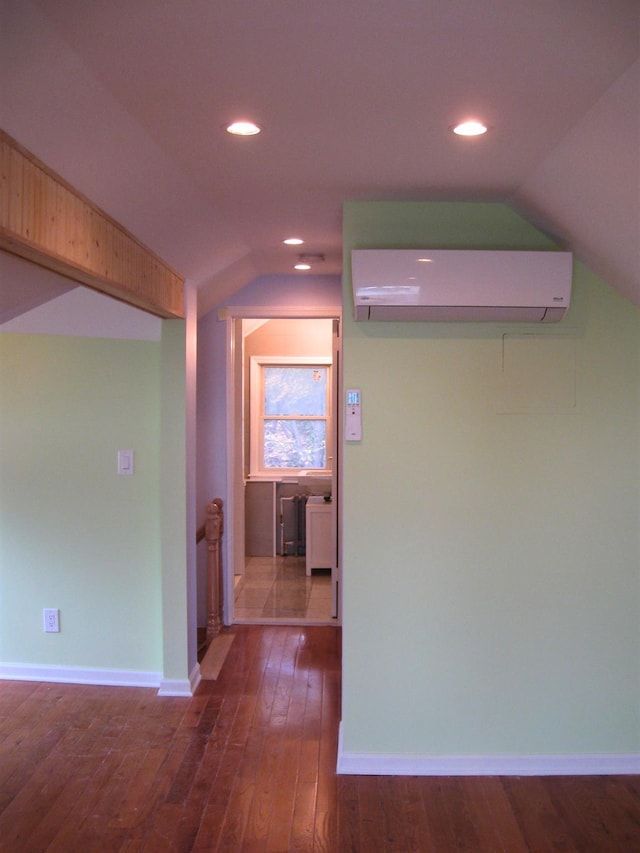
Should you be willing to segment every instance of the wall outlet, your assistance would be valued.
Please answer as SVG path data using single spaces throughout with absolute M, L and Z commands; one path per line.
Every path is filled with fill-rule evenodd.
M 45 632 L 59 632 L 60 630 L 59 609 L 45 608 L 43 611 L 43 628 Z

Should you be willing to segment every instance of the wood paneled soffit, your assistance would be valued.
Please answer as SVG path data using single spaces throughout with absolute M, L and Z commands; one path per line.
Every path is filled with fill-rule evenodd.
M 0 248 L 137 307 L 164 318 L 184 318 L 183 291 L 184 279 L 178 275 L 127 231 L 0 129 L 1 165 L 0 202 Z

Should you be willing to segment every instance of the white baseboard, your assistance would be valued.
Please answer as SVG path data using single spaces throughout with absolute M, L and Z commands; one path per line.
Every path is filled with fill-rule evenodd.
M 169 697 L 176 697 L 191 698 L 193 694 L 190 679 L 162 679 L 158 692 L 158 696 Z
M 202 679 L 201 675 L 200 664 L 196 663 L 191 673 L 189 678 L 192 696 L 194 694 Z
M 171 696 L 176 697 L 191 698 L 195 692 L 201 680 L 200 664 L 196 663 L 190 674 L 189 679 L 162 679 L 158 693 L 159 696 Z
M 0 663 L 0 680 L 13 680 L 100 685 L 107 686 L 129 686 L 153 688 L 158 688 L 162 680 L 162 672 L 75 667 L 71 666 L 63 667 L 52 665 L 39 665 L 4 663 Z
M 195 666 L 188 679 L 163 679 L 162 672 L 105 669 L 101 668 L 63 667 L 52 665 L 37 665 L 6 663 L 0 663 L 0 680 L 11 680 L 112 686 L 157 688 L 159 696 L 191 697 L 201 680 L 199 664 Z
M 398 754 L 381 754 L 346 752 L 343 747 L 341 722 L 340 726 L 337 765 L 337 773 L 342 775 L 485 776 L 609 775 L 626 774 L 640 774 L 640 754 L 635 753 L 627 754 L 531 755 L 441 756 Z

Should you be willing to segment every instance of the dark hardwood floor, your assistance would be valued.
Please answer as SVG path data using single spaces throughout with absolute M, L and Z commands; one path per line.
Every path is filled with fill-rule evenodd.
M 507 851 L 640 851 L 640 777 L 472 778 L 360 777 L 335 775 L 340 688 L 340 630 L 330 627 L 236 626 L 233 645 L 218 681 L 203 682 L 193 699 L 158 698 L 153 690 L 0 681 L 0 851 L 84 853 L 110 851 L 359 851 Z

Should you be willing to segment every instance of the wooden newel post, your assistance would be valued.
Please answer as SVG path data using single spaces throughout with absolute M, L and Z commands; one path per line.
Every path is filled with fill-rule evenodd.
M 222 627 L 222 563 L 221 548 L 223 529 L 223 520 L 222 499 L 216 497 L 206 508 L 205 536 L 207 543 L 207 620 L 206 637 L 207 645 L 219 633 Z

